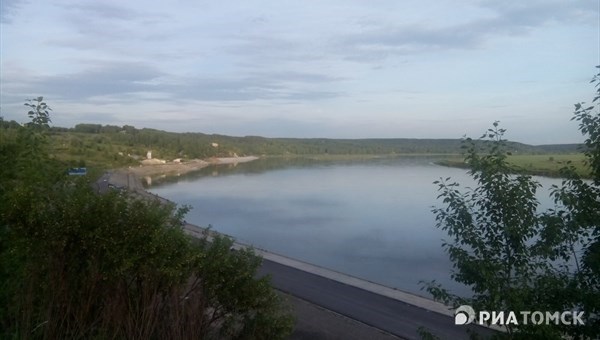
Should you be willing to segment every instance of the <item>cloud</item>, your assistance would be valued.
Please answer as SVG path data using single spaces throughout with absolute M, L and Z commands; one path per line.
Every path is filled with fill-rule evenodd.
M 22 0 L 1 0 L 0 3 L 0 23 L 11 23 L 12 21 L 13 16 L 23 2 Z
M 274 83 L 264 82 L 259 83 L 248 78 L 231 78 L 221 77 L 219 78 L 195 78 L 183 79 L 179 84 L 168 86 L 171 92 L 181 99 L 204 101 L 241 101 L 256 100 L 276 97 L 282 88 Z
M 308 89 L 301 86 L 295 86 L 289 83 L 315 83 L 320 76 L 312 74 L 291 73 L 289 79 L 284 72 L 280 74 L 264 74 L 257 76 L 226 77 L 212 78 L 194 78 L 182 79 L 177 85 L 170 85 L 166 87 L 176 98 L 201 101 L 244 101 L 267 100 L 317 100 L 335 97 L 342 95 L 338 92 L 323 90 Z M 323 79 L 330 79 L 324 75 Z
M 169 38 L 157 28 L 167 21 L 167 15 L 159 13 L 150 13 L 139 8 L 130 8 L 120 5 L 116 5 L 100 2 L 71 2 L 56 6 L 60 8 L 56 19 L 65 30 L 63 34 L 47 37 L 46 44 L 65 48 L 70 48 L 78 52 L 89 50 L 96 50 L 104 54 L 109 51 L 127 58 L 140 53 L 140 48 L 149 43 L 157 45 Z
M 224 52 L 236 56 L 243 56 L 240 66 L 248 66 L 252 68 L 270 68 L 274 65 L 283 64 L 289 64 L 290 62 L 301 61 L 304 63 L 313 61 L 317 61 L 326 59 L 325 51 L 314 48 L 308 48 L 307 43 L 294 37 L 277 34 L 273 36 L 266 36 L 240 33 L 238 35 L 225 37 L 226 41 L 223 48 Z
M 592 25 L 597 25 L 598 13 L 598 6 L 596 2 L 585 0 L 575 0 L 566 2 L 561 0 L 540 0 L 518 1 L 505 1 L 483 0 L 479 2 L 482 6 L 498 13 L 498 15 L 504 18 L 503 21 L 510 24 L 525 25 L 537 25 L 551 21 L 570 24 L 573 23 L 584 23 Z
M 596 10 L 590 1 L 579 1 L 575 4 L 562 1 L 537 1 L 515 2 L 482 1 L 481 6 L 492 14 L 463 23 L 438 26 L 430 24 L 392 26 L 383 24 L 354 34 L 348 35 L 337 44 L 338 51 L 345 55 L 346 59 L 358 61 L 369 61 L 378 60 L 393 55 L 402 55 L 415 54 L 445 50 L 459 50 L 480 48 L 486 45 L 492 38 L 500 36 L 513 36 L 524 35 L 541 26 L 553 23 L 568 24 L 574 22 L 592 24 L 598 18 L 592 14 Z
M 91 98 L 89 97 L 132 93 L 143 91 L 154 91 L 157 87 L 150 82 L 164 75 L 158 69 L 142 63 L 122 62 L 102 62 L 93 67 L 77 73 L 54 75 L 42 75 L 26 77 L 3 79 L 3 84 L 8 94 L 26 91 L 30 93 L 42 93 L 48 96 L 77 101 Z
M 318 90 L 319 84 L 335 82 L 338 78 L 320 74 L 299 72 L 265 72 L 246 75 L 213 77 L 179 77 L 170 75 L 146 63 L 96 61 L 94 66 L 75 73 L 48 76 L 18 77 L 3 80 L 7 91 L 5 99 L 11 98 L 10 94 L 17 94 L 24 89 L 29 93 L 39 93 L 56 98 L 78 102 L 88 100 L 100 103 L 123 103 L 139 101 L 191 101 L 224 102 L 271 100 L 308 101 L 325 99 L 340 96 L 338 92 L 327 90 Z M 13 98 L 22 101 L 21 94 Z M 85 65 L 91 62 L 81 62 Z
M 105 3 L 95 2 L 79 2 L 75 3 L 72 3 L 65 7 L 68 11 L 75 12 L 69 15 L 82 16 L 89 18 L 105 21 L 103 20 L 117 20 L 128 21 L 140 17 L 139 13 L 123 6 L 117 6 Z
M 301 83 L 315 83 L 319 84 L 326 83 L 330 83 L 342 80 L 345 78 L 331 75 L 308 72 L 290 71 L 286 72 L 280 71 L 275 71 L 273 72 L 257 72 L 253 74 L 255 79 L 269 79 L 275 82 L 284 83 L 290 82 Z

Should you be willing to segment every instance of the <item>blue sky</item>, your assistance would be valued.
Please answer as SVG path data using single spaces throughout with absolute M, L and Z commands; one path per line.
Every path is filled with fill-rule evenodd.
M 600 2 L 596 0 L 460 1 L 439 0 L 391 1 L 382 0 L 292 1 L 200 1 L 196 0 L 150 1 L 1 0 L 1 114 L 6 120 L 26 121 L 25 99 L 43 95 L 53 110 L 53 125 L 70 127 L 78 123 L 124 124 L 168 130 L 226 134 L 239 136 L 360 138 L 375 137 L 442 138 L 479 137 L 496 119 L 508 130 L 507 138 L 532 144 L 566 143 L 582 141 L 575 122 L 570 122 L 574 103 L 591 100 L 595 89 L 588 83 L 600 62 Z

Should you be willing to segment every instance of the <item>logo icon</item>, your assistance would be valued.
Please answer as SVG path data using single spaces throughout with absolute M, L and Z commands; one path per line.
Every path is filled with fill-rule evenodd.
M 475 319 L 476 314 L 474 310 L 471 306 L 467 305 L 460 305 L 455 311 L 455 325 L 464 325 L 472 323 Z

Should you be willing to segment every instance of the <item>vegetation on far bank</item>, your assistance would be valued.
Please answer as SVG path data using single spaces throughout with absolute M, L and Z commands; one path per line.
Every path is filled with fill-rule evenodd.
M 508 165 L 512 168 L 514 173 L 519 173 L 551 177 L 562 177 L 561 169 L 568 165 L 574 166 L 576 173 L 584 178 L 590 178 L 591 174 L 589 166 L 585 162 L 585 157 L 583 153 L 578 153 L 574 154 L 553 154 L 533 155 L 529 154 L 525 155 L 508 155 L 506 159 Z M 466 168 L 470 168 L 469 164 L 465 163 L 463 158 L 458 156 L 436 161 L 436 164 L 453 167 Z
M 417 139 L 395 138 L 379 139 L 267 138 L 254 136 L 238 137 L 197 133 L 176 133 L 144 128 L 140 129 L 128 125 L 120 126 L 93 124 L 79 124 L 72 128 L 49 127 L 47 132 L 48 152 L 51 157 L 72 167 L 83 166 L 99 170 L 135 166 L 146 157 L 146 153 L 151 150 L 154 158 L 169 160 L 180 159 L 187 160 L 251 155 L 265 157 L 281 157 L 285 158 L 304 157 L 316 160 L 349 160 L 368 159 L 385 156 L 422 155 L 428 156 L 449 155 L 448 161 L 443 161 L 443 165 L 460 166 L 462 161 L 455 156 L 461 154 L 461 139 Z M 515 164 L 527 171 L 536 174 L 555 175 L 558 163 L 564 159 L 579 158 L 571 155 L 581 152 L 580 145 L 574 144 L 534 146 L 515 142 L 508 142 L 507 147 L 515 156 Z M 0 116 L 0 131 L 7 138 L 14 136 L 20 125 L 13 121 L 3 121 Z M 555 160 L 548 162 L 542 162 L 551 158 Z

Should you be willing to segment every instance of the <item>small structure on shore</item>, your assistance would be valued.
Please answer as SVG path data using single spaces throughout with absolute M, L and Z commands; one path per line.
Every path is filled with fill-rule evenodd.
M 150 150 L 147 152 L 146 159 L 142 160 L 141 163 L 143 165 L 156 165 L 165 164 L 168 162 L 165 160 L 156 158 L 152 158 L 152 151 Z

